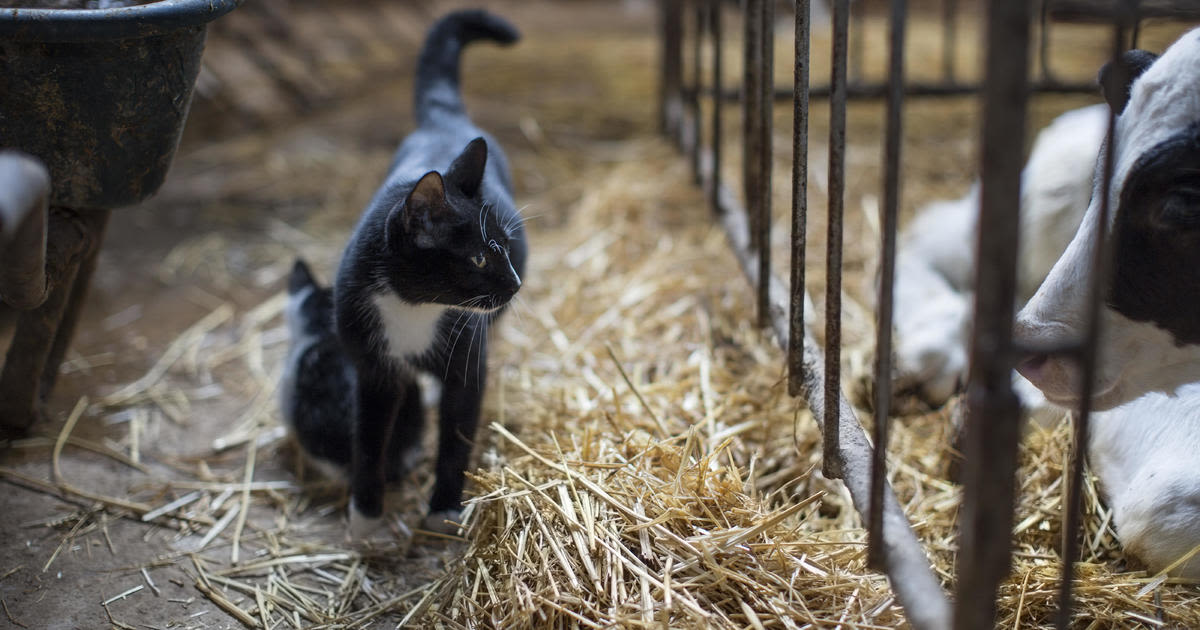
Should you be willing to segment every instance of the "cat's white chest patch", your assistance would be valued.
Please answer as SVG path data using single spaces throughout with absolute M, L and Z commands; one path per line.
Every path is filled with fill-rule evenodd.
M 437 324 L 448 307 L 432 304 L 420 304 L 416 305 L 405 303 L 391 292 L 373 296 L 372 301 L 378 313 L 382 324 L 383 341 L 387 346 L 387 354 L 398 361 L 408 361 L 423 354 L 432 347 L 437 335 Z

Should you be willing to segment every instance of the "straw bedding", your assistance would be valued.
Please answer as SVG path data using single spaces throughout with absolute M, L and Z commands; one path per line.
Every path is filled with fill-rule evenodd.
M 340 488 L 293 470 L 271 480 L 255 472 L 265 461 L 286 459 L 289 450 L 277 431 L 273 389 L 280 357 L 279 296 L 240 312 L 222 304 L 182 334 L 146 376 L 86 407 L 95 415 L 184 414 L 189 403 L 179 384 L 210 379 L 258 390 L 253 403 L 204 457 L 191 462 L 166 484 L 178 501 L 147 502 L 91 496 L 102 508 L 176 529 L 178 551 L 156 561 L 183 566 L 198 592 L 247 627 L 370 627 L 378 623 L 447 628 L 596 627 L 743 628 L 896 627 L 904 621 L 883 577 L 865 569 L 864 532 L 840 486 L 819 477 L 819 434 L 804 408 L 785 394 L 778 351 L 748 323 L 752 300 L 719 231 L 710 224 L 681 160 L 659 141 L 633 141 L 614 149 L 614 160 L 585 173 L 590 186 L 561 227 L 534 230 L 535 265 L 521 301 L 503 323 L 471 485 L 462 543 L 446 543 L 406 525 L 417 522 L 428 484 L 426 464 L 393 500 L 400 509 L 389 534 L 364 546 L 344 542 Z M 1003 627 L 1048 627 L 1054 609 L 1061 486 L 1070 430 L 1065 424 L 1033 431 L 1023 448 L 1015 568 L 999 602 Z M 1088 486 L 1087 562 L 1081 567 L 1081 627 L 1126 627 L 1134 623 L 1200 626 L 1195 590 L 1121 570 L 1120 551 L 1092 485 Z M 942 578 L 952 581 L 958 488 L 947 479 L 952 431 L 949 410 L 896 422 L 890 477 Z M 212 244 L 200 237 L 168 258 L 167 274 L 204 259 Z M 58 524 L 68 540 L 97 525 L 94 509 Z M 307 239 L 303 245 L 319 256 L 336 250 L 336 239 Z M 71 441 L 69 422 L 57 441 Z
M 91 532 L 106 534 L 110 515 L 161 525 L 173 551 L 123 571 L 146 579 L 102 605 L 160 587 L 146 571 L 169 565 L 183 571 L 187 585 L 242 626 L 253 628 L 358 628 L 400 625 L 443 628 L 797 628 L 810 627 L 889 628 L 905 624 L 884 577 L 865 568 L 865 533 L 841 485 L 821 478 L 817 427 L 802 404 L 786 395 L 781 354 L 753 325 L 753 298 L 678 154 L 657 139 L 592 145 L 590 166 L 572 175 L 582 193 L 576 198 L 551 189 L 524 211 L 535 218 L 565 197 L 575 199 L 560 213 L 530 222 L 534 256 L 520 299 L 500 325 L 461 537 L 448 540 L 415 529 L 428 493 L 430 461 L 422 464 L 388 500 L 394 515 L 385 534 L 360 545 L 344 541 L 344 490 L 301 469 L 278 425 L 274 392 L 285 346 L 281 295 L 240 305 L 218 300 L 167 347 L 150 371 L 96 400 L 81 400 L 57 436 L 30 440 L 17 447 L 51 449 L 55 466 L 50 483 L 5 467 L 0 473 L 11 481 L 80 502 L 82 508 L 50 523 L 64 546 Z M 1021 452 L 1014 569 L 999 601 L 1000 627 L 1050 627 L 1055 609 L 1062 486 L 1071 428 L 1064 422 L 1030 429 Z M 1194 587 L 1127 569 L 1092 480 L 1088 480 L 1078 627 L 1200 627 L 1200 603 Z M 894 423 L 888 475 L 939 575 L 952 586 L 959 488 L 951 481 L 954 408 L 907 416 Z M 213 282 L 276 286 L 297 250 L 329 270 L 345 237 L 346 216 L 297 227 L 270 222 L 271 240 L 248 249 L 214 234 L 189 239 L 167 256 L 159 273 L 168 280 L 201 275 Z M 167 478 L 157 469 L 123 496 L 100 495 L 63 476 L 57 464 L 64 447 L 87 448 L 144 473 L 140 455 L 159 426 L 187 424 L 192 408 L 218 395 L 237 395 L 251 403 L 221 420 L 221 436 L 196 456 L 177 459 Z M 848 255 L 848 292 L 870 286 L 871 235 L 852 211 Z M 71 433 L 83 415 L 128 426 L 124 440 L 93 443 Z M 872 337 L 865 299 L 850 298 L 847 308 L 848 339 Z M 847 374 L 853 379 L 868 363 L 860 341 L 846 351 Z M 556 156 L 543 146 L 544 169 L 555 169 Z M 113 627 L 141 627 L 110 613 Z

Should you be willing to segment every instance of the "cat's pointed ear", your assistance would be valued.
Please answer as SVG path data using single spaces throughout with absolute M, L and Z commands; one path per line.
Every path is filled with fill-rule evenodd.
M 405 206 L 409 213 L 425 211 L 437 211 L 445 206 L 445 191 L 444 182 L 441 175 L 435 171 L 429 171 L 416 184 L 406 199 Z
M 451 165 L 447 172 L 447 182 L 468 197 L 475 197 L 479 192 L 485 170 L 488 154 L 487 142 L 481 136 L 471 141 Z
M 288 290 L 289 295 L 297 294 L 307 288 L 312 287 L 316 287 L 317 283 L 310 269 L 304 260 L 297 258 L 294 264 L 293 269 L 289 277 Z
M 421 177 L 407 196 L 403 204 L 394 209 L 388 220 L 387 237 L 390 243 L 399 243 L 397 232 L 404 230 L 418 247 L 429 248 L 434 246 L 436 233 L 442 218 L 450 212 L 445 194 L 445 185 L 442 177 L 437 171 L 430 171 Z

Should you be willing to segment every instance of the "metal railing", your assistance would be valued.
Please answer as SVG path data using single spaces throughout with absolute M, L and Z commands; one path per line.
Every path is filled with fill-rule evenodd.
M 775 0 L 661 0 L 662 70 L 662 129 L 684 149 L 746 277 L 756 290 L 757 319 L 786 353 L 789 394 L 805 399 L 823 434 L 823 473 L 843 481 L 868 529 L 868 565 L 885 573 L 913 628 L 992 628 L 999 586 L 1010 572 L 1014 498 L 1021 409 L 1012 387 L 1012 368 L 1023 351 L 1012 340 L 1016 279 L 1018 215 L 1027 105 L 1031 92 L 1098 91 L 1094 81 L 1062 82 L 1049 75 L 1047 35 L 1056 0 L 1045 0 L 1040 9 L 1040 77 L 1031 78 L 1028 71 L 1035 7 L 1032 0 L 986 0 L 985 76 L 977 85 L 959 82 L 954 69 L 958 0 L 944 0 L 940 15 L 943 31 L 942 80 L 934 82 L 905 83 L 903 60 L 908 9 L 906 0 L 890 0 L 888 77 L 876 85 L 861 80 L 862 37 L 851 38 L 850 26 L 861 29 L 864 1 L 832 0 L 832 61 L 829 85 L 810 86 L 811 0 L 796 1 L 793 89 L 780 91 L 773 86 Z M 900 185 L 901 132 L 905 97 L 979 93 L 982 108 L 981 191 L 978 248 L 975 283 L 975 320 L 971 342 L 962 508 L 953 607 L 887 481 L 885 468 L 890 408 L 892 309 Z M 846 109 L 849 98 L 887 98 L 880 221 L 881 231 L 874 380 L 874 436 L 870 441 L 840 387 L 842 241 L 846 143 Z M 830 106 L 824 346 L 818 346 L 805 324 L 809 100 L 825 96 Z M 1082 445 L 1086 444 L 1092 378 L 1104 273 L 1095 273 L 1086 339 L 1063 351 L 1079 361 L 1085 385 L 1075 417 L 1074 454 L 1064 512 L 1064 538 L 1059 627 L 1066 628 L 1071 618 L 1071 590 L 1081 509 Z M 774 102 L 787 98 L 793 109 L 790 285 L 774 276 L 771 262 L 772 118 Z M 742 196 L 735 195 L 722 181 L 724 102 L 742 103 Z M 1113 58 L 1116 63 L 1139 22 L 1136 1 L 1116 0 L 1108 4 L 1093 2 L 1091 15 L 1113 24 Z M 743 80 L 734 90 L 722 85 L 724 21 L 739 6 L 744 43 Z M 1103 244 L 1113 147 L 1108 146 L 1099 242 Z M 705 143 L 701 104 L 711 102 L 710 128 Z M 1083 0 L 1060 0 L 1078 17 L 1088 3 Z M 691 44 L 690 81 L 684 81 L 683 49 Z M 1106 269 L 1104 247 L 1097 247 L 1094 269 Z M 703 74 L 705 48 L 710 54 L 708 81 Z

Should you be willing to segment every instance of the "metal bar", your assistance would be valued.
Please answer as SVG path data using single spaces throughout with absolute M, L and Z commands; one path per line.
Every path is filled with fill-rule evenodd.
M 921 82 L 912 82 L 904 86 L 905 97 L 944 97 L 977 95 L 983 91 L 983 84 L 975 83 Z M 1094 79 L 1089 82 L 1072 83 L 1055 81 L 1035 81 L 1030 84 L 1030 91 L 1034 93 L 1053 94 L 1095 94 L 1097 89 Z M 851 84 L 845 88 L 848 100 L 874 100 L 885 99 L 888 93 L 888 83 Z M 809 91 L 810 98 L 828 98 L 832 90 L 832 85 L 813 85 Z M 774 92 L 773 99 L 777 101 L 790 101 L 792 97 L 792 90 L 784 88 Z M 736 102 L 740 100 L 739 91 L 726 89 L 722 94 L 722 99 L 729 102 Z M 701 96 L 711 97 L 712 93 L 706 90 Z
M 1095 248 L 1092 253 L 1092 276 L 1090 280 L 1086 330 L 1079 358 L 1081 375 L 1080 406 L 1074 425 L 1074 439 L 1070 462 L 1063 521 L 1063 566 L 1059 592 L 1059 609 L 1055 627 L 1064 630 L 1070 626 L 1075 563 L 1080 553 L 1078 534 L 1082 518 L 1081 513 L 1083 468 L 1087 446 L 1092 398 L 1099 351 L 1099 342 L 1102 323 L 1101 305 L 1109 278 L 1110 263 L 1108 238 L 1108 227 L 1110 212 L 1110 194 L 1114 169 L 1117 139 L 1115 134 L 1116 114 L 1110 110 L 1107 135 L 1107 145 L 1103 165 L 1103 178 L 1100 188 L 1100 204 L 1097 219 Z M 1125 47 L 1128 24 L 1135 20 L 1135 1 L 1122 0 L 1120 6 L 1127 9 L 1128 13 L 1115 12 L 1112 47 L 1112 67 L 1114 74 L 1128 76 L 1128 69 L 1120 57 Z
M 805 275 L 808 201 L 807 196 L 807 177 L 809 106 L 808 89 L 809 85 L 811 14 L 810 0 L 797 0 L 795 15 L 794 57 L 792 176 L 790 310 L 787 350 L 789 395 L 796 396 L 801 394 L 804 375 L 805 307 L 806 283 Z
M 850 30 L 851 36 L 848 43 L 849 47 L 848 54 L 850 83 L 858 84 L 863 81 L 864 74 L 865 52 L 865 45 L 868 38 L 865 32 L 865 20 L 866 2 L 857 1 L 850 4 L 850 17 L 851 23 Z
M 711 140 L 712 144 L 712 176 L 709 190 L 711 207 L 714 212 L 719 211 L 718 192 L 721 182 L 722 156 L 722 141 L 723 129 L 722 120 L 723 98 L 712 98 Z M 712 71 L 712 94 L 722 94 L 722 46 L 723 42 L 722 23 L 722 0 L 710 0 L 710 19 L 709 24 L 711 33 L 713 66 Z
M 689 104 L 692 109 L 691 124 L 690 132 L 696 140 L 691 145 L 691 164 L 694 182 L 697 186 L 701 183 L 700 174 L 700 161 L 703 148 L 702 133 L 702 120 L 700 104 L 700 94 L 703 84 L 702 55 L 703 38 L 705 29 L 704 20 L 705 11 L 704 0 L 692 0 L 694 20 L 694 34 L 692 44 L 692 89 L 689 96 Z
M 745 203 L 750 215 L 751 227 L 751 242 L 757 249 L 759 232 L 757 225 L 759 201 L 762 188 L 759 178 L 761 172 L 758 163 L 761 154 L 759 144 L 761 137 L 759 130 L 761 123 L 761 105 L 758 100 L 762 97 L 761 54 L 761 13 L 764 0 L 746 0 L 743 18 L 745 51 L 743 91 L 743 182 Z
M 1052 18 L 1061 21 L 1069 21 L 1111 23 L 1118 20 L 1130 19 L 1129 14 L 1126 10 L 1127 5 L 1124 0 L 1114 2 L 1098 3 L 1093 0 L 1053 0 L 1050 12 Z M 1135 6 L 1132 19 L 1161 18 L 1177 20 L 1188 20 L 1200 18 L 1200 7 L 1192 0 L 1144 0 Z
M 994 627 L 998 585 L 1008 575 L 1011 563 L 1011 540 L 1018 444 L 1020 437 L 1020 404 L 1011 387 L 1014 356 L 1011 345 L 1018 239 L 1018 215 L 1011 210 L 1019 206 L 1028 88 L 1027 81 L 1031 18 L 1030 0 L 989 0 L 987 10 L 987 48 L 983 103 L 983 125 L 980 205 L 978 226 L 974 331 L 971 343 L 963 502 L 960 520 L 955 627 L 962 630 Z
M 660 0 L 660 23 L 662 47 L 660 52 L 661 70 L 659 89 L 660 130 L 675 141 L 679 143 L 680 105 L 680 97 L 682 89 L 682 26 L 680 18 L 681 0 Z
M 760 195 L 758 207 L 758 231 L 759 283 L 757 289 L 758 326 L 766 329 L 770 324 L 768 279 L 771 275 L 771 237 L 773 186 L 773 102 L 772 95 L 774 88 L 774 24 L 775 0 L 766 0 L 761 3 L 760 55 L 761 75 L 759 105 L 760 126 L 758 130 L 760 134 L 758 159 Z
M 846 71 L 849 0 L 833 0 L 833 45 L 832 50 L 830 135 L 829 150 L 825 321 L 825 369 L 826 379 L 824 395 L 825 423 L 831 429 L 824 432 L 822 472 L 828 478 L 840 478 L 842 474 L 842 463 L 839 459 L 840 420 L 837 401 L 840 390 L 841 287 L 843 208 L 844 203 L 846 124 Z
M 904 607 L 910 626 L 918 630 L 946 630 L 950 628 L 951 608 L 920 542 L 914 533 L 892 489 L 888 486 L 884 489 L 883 516 L 884 539 L 886 543 L 885 569 L 898 602 Z M 805 326 L 800 393 L 805 399 L 822 433 L 834 428 L 840 432 L 838 460 L 844 462 L 844 481 L 857 511 L 864 516 L 868 510 L 871 446 L 852 406 L 838 390 L 833 391 L 838 422 L 831 424 L 824 422 L 826 385 L 822 351 L 814 341 L 812 331 Z M 718 188 L 718 198 L 721 207 L 718 216 L 730 245 L 749 284 L 756 287 L 759 283 L 756 252 L 750 245 L 749 216 L 735 195 L 726 186 Z M 773 273 L 769 278 L 771 329 L 779 348 L 788 348 L 788 320 L 785 308 L 789 292 Z M 702 164 L 705 178 L 712 178 L 711 164 Z
M 883 500 L 884 566 L 894 593 L 905 610 L 910 626 L 919 630 L 945 630 L 950 628 L 951 608 L 920 542 L 912 530 L 894 493 L 885 481 Z M 823 366 L 824 358 L 810 331 L 805 330 L 801 392 L 823 433 L 835 429 L 840 431 L 838 461 L 843 462 L 843 480 L 859 513 L 867 514 L 869 499 L 871 446 L 853 408 L 839 390 L 834 390 L 834 414 L 838 420 L 831 424 L 823 421 L 830 416 L 825 407 L 827 381 Z M 722 212 L 720 216 L 728 240 L 751 286 L 759 282 L 754 250 L 749 244 L 748 218 L 746 211 L 739 207 L 735 195 L 723 187 L 721 193 Z M 788 342 L 787 318 L 784 310 L 788 294 L 781 281 L 772 276 L 770 280 L 772 328 L 777 344 L 783 349 Z
M 950 83 L 955 83 L 955 55 L 957 47 L 957 22 L 958 0 L 943 0 L 942 25 L 942 69 L 943 79 Z
M 885 168 L 880 223 L 882 227 L 880 273 L 879 277 L 875 363 L 874 440 L 868 532 L 868 565 L 880 570 L 884 565 L 882 530 L 882 490 L 886 475 L 886 460 L 891 396 L 893 296 L 900 193 L 900 157 L 901 153 L 904 69 L 904 53 L 907 10 L 906 0 L 891 0 L 889 94 L 886 119 L 884 162 Z
M 1048 82 L 1056 82 L 1049 63 L 1050 55 L 1049 51 L 1050 47 L 1050 31 L 1049 8 L 1050 0 L 1040 0 L 1039 7 L 1039 47 L 1038 60 L 1041 73 L 1041 80 Z

